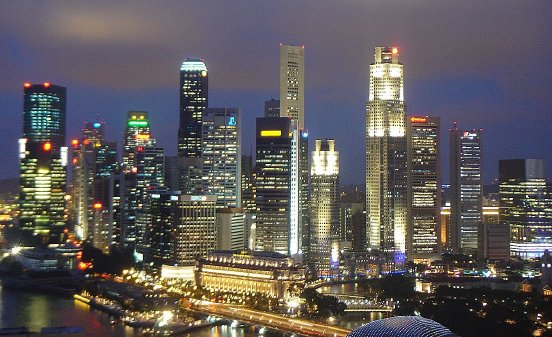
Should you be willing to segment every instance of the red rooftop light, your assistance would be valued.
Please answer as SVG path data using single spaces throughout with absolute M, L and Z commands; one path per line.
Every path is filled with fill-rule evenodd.
M 27 88 L 31 87 L 31 83 L 27 82 L 25 82 L 24 85 L 25 88 Z
M 43 150 L 47 152 L 51 151 L 52 147 L 52 144 L 49 142 L 47 142 L 43 144 Z
M 51 84 L 49 82 L 45 82 L 44 84 L 43 82 L 44 87 L 46 88 L 50 87 Z

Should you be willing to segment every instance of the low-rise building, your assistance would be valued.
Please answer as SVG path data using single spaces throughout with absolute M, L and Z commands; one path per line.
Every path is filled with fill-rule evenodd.
M 288 298 L 288 289 L 293 283 L 305 281 L 305 271 L 303 267 L 294 263 L 289 256 L 274 252 L 244 250 L 240 251 L 225 251 L 221 250 L 210 253 L 206 256 L 199 259 L 196 264 L 195 279 L 197 285 L 211 290 L 241 293 L 260 293 L 278 298 Z

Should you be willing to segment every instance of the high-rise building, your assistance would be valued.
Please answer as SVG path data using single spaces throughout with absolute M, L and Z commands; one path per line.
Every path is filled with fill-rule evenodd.
M 208 106 L 208 73 L 207 68 L 203 60 L 191 59 L 186 59 L 182 64 L 180 70 L 180 121 L 178 133 L 178 153 L 180 157 L 189 158 L 197 158 L 201 157 L 202 116 L 205 110 Z
M 438 117 L 418 116 L 407 117 L 407 157 L 408 199 L 407 236 L 407 255 L 410 260 L 430 260 L 439 259 L 441 250 L 440 241 L 440 226 L 441 188 L 440 165 L 440 121 Z
M 123 145 L 123 167 L 125 172 L 131 171 L 134 163 L 134 155 L 135 149 L 139 146 L 149 146 L 155 144 L 155 139 L 152 139 L 148 115 L 148 112 L 134 111 L 129 111 L 127 117 L 127 122 Z
M 304 46 L 295 46 L 280 44 L 280 117 L 288 117 L 298 120 L 298 129 L 303 129 L 305 126 L 304 103 Z
M 242 250 L 245 248 L 246 242 L 244 234 L 245 233 L 244 226 L 246 222 L 245 214 L 243 208 L 223 207 L 225 208 L 218 208 L 216 213 L 217 223 L 217 250 Z
M 174 222 L 172 247 L 173 251 L 173 263 L 182 266 L 194 266 L 197 259 L 215 250 L 217 245 L 216 206 L 216 196 L 210 195 L 180 195 L 173 209 Z
M 241 207 L 241 116 L 238 109 L 230 108 L 209 108 L 204 111 L 202 131 L 203 189 L 207 194 L 217 195 L 217 207 Z
M 155 268 L 159 268 L 163 265 L 173 265 L 173 243 L 174 245 L 173 235 L 175 227 L 173 213 L 180 193 L 176 191 L 159 190 L 151 192 L 149 198 L 147 199 L 150 218 L 146 231 L 147 249 L 144 255 L 144 263 Z
M 25 239 L 28 243 L 45 242 L 59 242 L 62 238 L 63 230 L 65 226 L 65 202 L 67 151 L 65 144 L 66 118 L 66 88 L 46 82 L 42 84 L 24 83 L 23 132 L 23 138 L 19 140 L 20 170 L 19 226 L 25 234 Z
M 115 142 L 108 142 L 104 141 L 105 123 L 99 122 L 86 122 L 82 130 L 81 138 L 71 140 L 73 153 L 71 162 L 72 166 L 72 188 L 73 210 L 75 226 L 75 232 L 81 239 L 89 239 L 93 242 L 100 242 L 97 247 L 105 251 L 110 245 L 109 239 L 112 235 L 113 214 L 112 209 L 113 182 L 112 176 L 118 169 L 117 154 L 117 147 Z
M 297 132 L 293 130 L 293 121 L 288 118 L 281 117 L 279 118 L 257 118 L 256 125 L 256 151 L 255 184 L 257 219 L 255 241 L 256 241 L 255 250 L 275 251 L 284 254 L 298 254 L 300 237 L 299 222 L 299 205 L 298 178 L 292 185 L 292 176 L 297 177 L 292 171 L 297 172 L 296 157 L 297 147 L 292 144 L 297 141 Z
M 499 182 L 500 209 L 499 222 L 509 225 L 510 233 L 510 256 L 524 259 L 540 257 L 546 249 L 552 250 L 552 196 L 550 186 L 547 182 L 545 176 L 544 161 L 540 159 L 514 159 L 512 160 L 499 160 Z
M 280 117 L 280 102 L 279 100 L 271 99 L 272 100 L 265 101 L 264 104 L 264 117 L 267 118 Z
M 403 66 L 399 61 L 399 48 L 381 47 L 375 47 L 375 61 L 370 66 L 370 82 L 369 99 L 366 105 L 366 182 L 367 236 L 369 248 L 385 254 L 387 262 L 394 262 L 400 265 L 404 260 L 404 254 L 406 249 L 407 187 L 405 121 L 406 105 L 404 99 L 403 76 Z
M 450 148 L 451 212 L 448 244 L 452 251 L 470 255 L 477 254 L 480 229 L 482 221 L 482 181 L 481 158 L 481 138 L 482 130 L 463 131 L 459 130 L 455 122 L 450 130 Z
M 339 210 L 339 153 L 335 148 L 335 140 L 331 139 L 325 140 L 321 140 L 317 139 L 315 142 L 316 146 L 311 158 L 310 187 L 311 206 L 310 207 L 310 236 L 308 254 L 307 254 L 309 262 L 313 265 L 315 273 L 320 277 L 330 276 L 332 271 L 337 272 L 339 265 Z

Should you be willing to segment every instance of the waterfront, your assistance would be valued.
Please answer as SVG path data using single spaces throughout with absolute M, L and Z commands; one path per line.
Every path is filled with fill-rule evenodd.
M 46 326 L 83 326 L 86 337 L 125 337 L 142 336 L 139 331 L 121 324 L 111 325 L 112 316 L 93 309 L 87 305 L 73 299 L 31 292 L 16 291 L 0 287 L 0 328 L 28 326 L 32 331 L 37 331 Z M 227 326 L 220 326 L 195 330 L 189 335 L 195 337 L 206 337 L 210 336 L 225 337 L 252 337 L 257 335 L 252 328 L 242 328 L 234 329 Z

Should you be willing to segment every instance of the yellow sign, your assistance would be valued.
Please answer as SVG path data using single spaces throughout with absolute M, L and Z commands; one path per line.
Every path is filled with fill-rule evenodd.
M 280 130 L 261 130 L 261 137 L 278 137 L 282 135 L 282 131 Z

